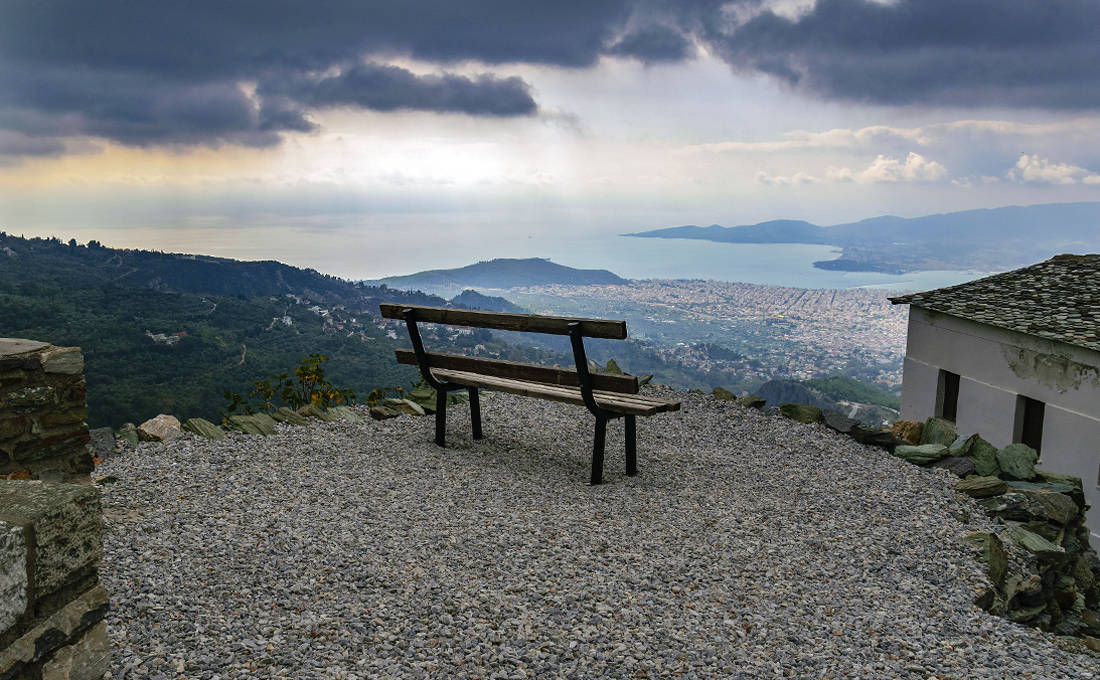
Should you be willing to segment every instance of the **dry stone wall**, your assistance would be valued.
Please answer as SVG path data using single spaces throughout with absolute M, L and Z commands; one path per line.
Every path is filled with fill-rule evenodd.
M 89 439 L 87 423 L 86 388 L 83 376 L 83 356 L 79 347 L 56 347 L 47 343 L 20 339 L 0 338 L 0 479 L 41 479 L 51 481 L 74 481 L 88 476 L 94 466 L 86 445 Z
M 102 555 L 102 517 L 99 494 L 88 477 L 94 466 L 86 445 L 89 439 L 82 351 L 29 340 L 0 338 L 0 680 L 98 680 L 108 671 L 109 647 L 105 619 L 109 599 L 97 576 Z
M 98 680 L 108 671 L 109 649 L 105 619 L 109 599 L 98 579 L 98 566 L 102 557 L 102 518 L 98 490 L 90 485 L 13 480 L 1 480 L 0 485 L 0 680 Z

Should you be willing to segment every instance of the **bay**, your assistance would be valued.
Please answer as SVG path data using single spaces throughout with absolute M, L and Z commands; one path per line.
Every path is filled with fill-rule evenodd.
M 735 244 L 686 239 L 665 239 L 616 236 L 594 236 L 567 243 L 544 244 L 539 251 L 524 256 L 541 256 L 571 267 L 608 269 L 627 279 L 701 279 L 803 288 L 821 288 L 838 289 L 869 287 L 909 291 L 925 290 L 953 285 L 990 275 L 982 271 L 920 271 L 899 275 L 868 272 L 848 272 L 818 269 L 812 265 L 816 261 L 836 259 L 841 250 L 831 246 L 799 244 Z

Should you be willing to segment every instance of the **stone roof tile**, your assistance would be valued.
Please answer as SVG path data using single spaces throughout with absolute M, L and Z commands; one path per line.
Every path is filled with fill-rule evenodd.
M 1100 351 L 1100 255 L 1059 255 L 1041 263 L 950 287 L 890 298 L 893 304 L 909 304 L 991 325 Z

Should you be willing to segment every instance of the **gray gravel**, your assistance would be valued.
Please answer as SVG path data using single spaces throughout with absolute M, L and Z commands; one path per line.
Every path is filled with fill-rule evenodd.
M 147 444 L 102 464 L 96 474 L 119 478 L 103 487 L 108 529 L 102 578 L 112 596 L 113 678 L 659 678 L 1100 678 L 1098 660 L 1058 650 L 1050 636 L 989 615 L 970 604 L 983 576 L 959 536 L 990 525 L 971 500 L 951 492 L 948 472 L 916 468 L 815 425 L 801 425 L 698 395 L 682 395 L 685 411 L 638 420 L 640 475 L 623 476 L 621 423 L 611 425 L 604 486 L 587 486 L 593 419 L 581 408 L 492 393 L 483 398 L 486 440 L 472 441 L 464 407 L 452 409 L 448 450 L 433 445 L 431 417 L 287 428 L 270 437 L 233 436 L 223 443 L 186 439 L 163 445 Z

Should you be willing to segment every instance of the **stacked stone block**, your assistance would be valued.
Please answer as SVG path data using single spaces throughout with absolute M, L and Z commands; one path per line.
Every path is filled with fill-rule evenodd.
M 98 680 L 108 671 L 109 647 L 104 617 L 108 607 L 108 596 L 98 580 L 98 566 L 102 556 L 102 519 L 98 489 L 89 485 L 0 480 L 0 680 Z
M 86 388 L 83 376 L 83 355 L 78 347 L 56 347 L 46 343 L 20 339 L 0 338 L 0 478 L 70 481 L 87 476 L 94 467 L 86 446 L 89 439 L 87 423 Z

